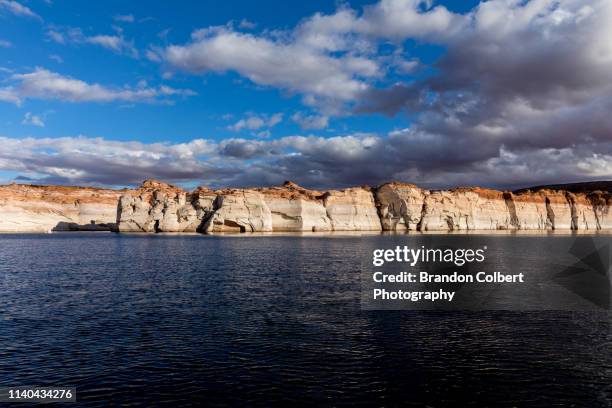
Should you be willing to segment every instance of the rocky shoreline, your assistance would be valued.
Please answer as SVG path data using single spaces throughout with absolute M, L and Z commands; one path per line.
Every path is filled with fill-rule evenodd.
M 191 192 L 154 180 L 147 180 L 139 188 L 119 190 L 80 187 L 13 185 L 0 186 L 0 232 L 98 231 L 137 232 L 198 232 L 202 233 L 243 232 L 404 231 L 541 230 L 612 230 L 612 193 L 602 190 L 575 193 L 565 190 L 546 189 L 514 193 L 480 188 L 460 188 L 449 190 L 426 190 L 411 184 L 392 182 L 373 188 L 367 186 L 325 191 L 310 190 L 289 182 L 280 187 L 212 190 L 200 187 Z

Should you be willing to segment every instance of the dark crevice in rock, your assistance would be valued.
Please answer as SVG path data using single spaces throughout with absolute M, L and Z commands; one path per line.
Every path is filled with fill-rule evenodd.
M 446 216 L 446 219 L 445 219 L 448 226 L 448 230 L 451 231 L 455 230 L 454 229 L 454 226 L 453 221 L 451 216 Z
M 510 219 L 510 225 L 514 226 L 516 229 L 520 229 L 520 223 L 517 215 L 515 202 L 514 202 L 512 193 L 508 192 L 504 192 L 503 195 L 504 201 L 509 213 Z
M 208 233 L 206 230 L 214 215 L 217 210 L 221 207 L 223 199 L 221 195 L 216 195 L 214 200 L 212 202 L 212 208 L 209 210 L 204 209 L 204 214 L 200 223 L 196 230 L 198 232 L 206 234 Z
M 547 219 L 546 223 L 550 226 L 552 230 L 555 230 L 555 215 L 553 210 L 550 204 L 550 199 L 546 196 L 545 200 L 547 216 Z
M 381 228 L 381 232 L 385 230 L 383 220 L 382 210 L 381 208 L 382 206 L 379 200 L 378 196 L 378 192 L 381 186 L 377 186 L 375 187 L 371 187 L 370 190 L 371 193 L 373 198 L 375 207 L 376 207 L 376 211 Z
M 421 212 L 419 220 L 417 224 L 417 231 L 423 231 L 423 221 L 427 212 L 427 209 L 426 198 L 424 198 L 421 210 Z
M 578 217 L 577 213 L 575 200 L 573 196 L 568 192 L 565 192 L 565 197 L 567 201 L 570 208 L 571 220 L 571 230 L 578 230 Z

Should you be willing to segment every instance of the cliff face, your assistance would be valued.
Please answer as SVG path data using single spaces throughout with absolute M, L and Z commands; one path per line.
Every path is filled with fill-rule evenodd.
M 399 231 L 410 229 L 424 231 L 505 230 L 593 230 L 610 229 L 612 217 L 609 210 L 612 203 L 611 194 L 606 192 L 572 193 L 564 191 L 542 190 L 535 192 L 526 191 L 518 194 L 478 188 L 463 188 L 446 191 L 431 191 L 423 190 L 413 185 L 397 183 L 387 183 L 377 190 L 377 200 L 384 230 Z
M 271 229 L 268 231 L 292 231 L 296 232 L 309 231 L 314 232 L 319 231 L 332 231 L 331 222 L 328 216 L 322 201 L 322 193 L 316 191 L 303 188 L 293 183 L 288 182 L 281 187 L 277 187 L 262 189 L 258 189 L 262 195 L 265 205 L 270 209 L 271 215 Z
M 207 215 L 211 214 L 216 195 L 206 189 L 198 189 L 193 192 L 188 193 L 177 187 L 153 180 L 146 180 L 139 189 L 131 191 L 121 196 L 117 206 L 117 231 L 122 232 L 196 232 L 201 228 Z
M 148 180 L 136 190 L 115 190 L 73 187 L 14 185 L 0 186 L 0 232 L 40 232 L 64 230 L 110 230 L 124 232 L 266 232 L 281 231 L 308 232 L 331 231 L 446 231 L 487 230 L 612 230 L 612 193 L 599 191 L 580 193 L 547 189 L 515 193 L 476 188 L 461 188 L 450 190 L 426 190 L 411 184 L 387 183 L 377 188 L 357 187 L 323 192 L 306 189 L 289 182 L 280 187 L 212 190 L 201 187 L 191 192 L 158 181 Z
M 120 191 L 114 190 L 80 187 L 13 185 L 0 186 L 0 232 L 38 232 L 84 230 L 111 230 L 115 228 L 117 215 L 117 203 L 121 195 L 125 194 L 127 190 Z
M 216 196 L 211 211 L 211 215 L 205 223 L 203 229 L 204 232 L 261 232 L 272 231 L 272 214 L 270 209 L 267 205 L 262 194 L 256 191 L 242 190 L 233 190 L 222 193 Z
M 427 190 L 423 190 L 412 184 L 394 183 L 388 183 L 381 186 L 376 193 L 376 197 L 378 204 L 381 222 L 383 230 L 392 231 L 403 231 L 416 230 L 420 228 L 420 223 L 423 216 L 424 205 L 426 197 L 429 193 Z
M 382 228 L 376 207 L 374 196 L 369 188 L 351 188 L 340 191 L 330 191 L 325 194 L 324 199 L 324 205 L 331 223 L 332 231 L 353 231 L 357 230 L 368 231 L 380 231 Z
M 287 183 L 281 187 L 261 189 L 227 189 L 216 191 L 200 189 L 192 193 L 187 193 L 172 186 L 160 183 L 154 186 L 149 181 L 139 189 L 121 197 L 118 207 L 118 231 L 166 232 L 257 232 L 290 231 L 298 232 L 376 230 L 381 229 L 373 194 L 366 188 L 354 188 L 338 191 L 321 192 L 305 189 L 292 183 Z
M 474 189 L 460 189 L 448 191 L 432 191 L 425 198 L 424 209 L 420 223 L 420 230 L 424 231 L 457 230 L 498 230 L 511 228 L 510 215 L 502 193 L 497 191 Z

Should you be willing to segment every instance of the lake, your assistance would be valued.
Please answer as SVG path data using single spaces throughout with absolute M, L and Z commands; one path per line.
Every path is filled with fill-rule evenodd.
M 339 406 L 567 406 L 603 407 L 612 405 L 612 338 L 610 312 L 534 311 L 435 311 L 361 310 L 360 271 L 364 247 L 382 247 L 400 241 L 416 245 L 437 240 L 436 235 L 263 235 L 259 236 L 141 235 L 102 233 L 59 233 L 55 234 L 0 235 L 0 386 L 76 386 L 78 406 L 103 407 L 124 404 L 132 406 L 263 406 L 297 404 Z M 539 234 L 449 235 L 444 237 L 458 244 L 487 242 L 496 248 L 494 262 L 501 265 L 518 261 L 518 267 L 547 269 L 555 256 L 555 244 L 579 238 L 570 235 L 548 236 Z

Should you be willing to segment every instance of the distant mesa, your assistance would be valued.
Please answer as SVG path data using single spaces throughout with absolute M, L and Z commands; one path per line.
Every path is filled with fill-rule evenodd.
M 570 183 L 562 184 L 542 185 L 516 190 L 515 193 L 520 193 L 528 191 L 552 190 L 563 190 L 575 193 L 587 193 L 597 191 L 608 192 L 612 192 L 612 181 L 595 181 L 593 182 L 588 182 Z

